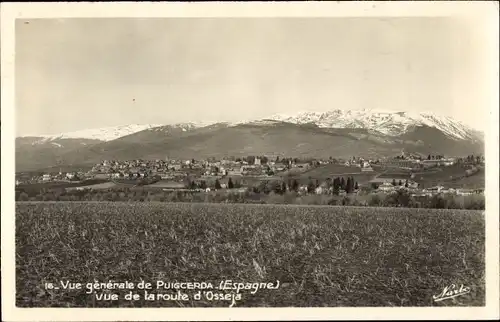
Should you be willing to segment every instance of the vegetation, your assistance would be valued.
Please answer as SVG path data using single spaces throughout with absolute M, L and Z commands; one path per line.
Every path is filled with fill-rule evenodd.
M 402 190 L 395 193 L 368 193 L 352 194 L 344 196 L 324 194 L 318 195 L 313 193 L 303 194 L 296 191 L 285 190 L 286 184 L 277 182 L 268 182 L 262 181 L 260 185 L 241 192 L 234 189 L 223 189 L 211 192 L 181 191 L 164 191 L 160 189 L 134 188 L 118 188 L 94 190 L 79 190 L 67 191 L 63 189 L 46 190 L 36 193 L 29 194 L 24 191 L 16 191 L 16 201 L 134 201 L 147 202 L 151 201 L 166 202 L 198 202 L 221 203 L 249 203 L 272 204 L 300 204 L 323 205 L 366 206 L 446 209 L 466 209 L 485 210 L 485 200 L 484 195 L 459 196 L 455 195 L 436 195 L 432 197 L 413 197 L 408 193 Z M 308 189 L 311 193 L 316 186 L 312 180 Z M 291 181 L 291 188 L 297 187 L 296 181 Z
M 83 290 L 46 290 L 43 283 L 69 280 L 73 282 L 146 281 L 212 282 L 216 284 L 225 279 L 241 282 L 281 282 L 277 290 L 261 290 L 254 295 L 244 291 L 235 306 L 257 307 L 380 306 L 438 306 L 455 305 L 478 306 L 485 305 L 484 215 L 479 211 L 379 208 L 361 208 L 270 205 L 234 205 L 186 203 L 16 203 L 16 304 L 20 307 L 103 307 L 230 306 L 230 301 L 123 301 L 98 301 Z M 432 296 L 441 292 L 444 287 L 453 283 L 462 283 L 471 289 L 471 293 L 449 300 L 434 303 Z M 115 290 L 121 296 L 127 291 Z M 158 291 L 173 294 L 172 290 Z

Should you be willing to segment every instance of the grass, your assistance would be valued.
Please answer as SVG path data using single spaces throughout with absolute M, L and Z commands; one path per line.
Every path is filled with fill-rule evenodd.
M 105 182 L 97 184 L 81 186 L 77 187 L 71 187 L 66 189 L 78 189 L 76 188 L 83 189 L 109 189 L 114 187 L 119 186 L 113 182 Z
M 313 167 L 306 171 L 300 174 L 303 176 L 317 178 L 323 178 L 328 177 L 334 175 L 339 176 L 343 174 L 348 175 L 346 174 L 361 173 L 361 168 L 354 166 L 348 166 L 336 164 L 327 164 L 316 167 Z
M 464 177 L 457 180 L 451 180 L 446 183 L 448 187 L 459 188 L 467 188 L 472 189 L 481 188 L 485 189 L 485 174 L 484 170 L 480 170 L 479 172 L 470 176 Z
M 485 188 L 485 172 L 482 168 L 477 172 L 469 176 L 465 176 L 465 169 L 461 173 L 455 168 L 448 171 L 445 167 L 442 172 L 432 173 L 426 176 L 416 175 L 416 181 L 428 187 L 435 185 L 442 185 L 447 187 L 458 188 Z
M 314 180 L 319 179 L 317 180 L 323 181 L 328 178 L 339 177 L 345 177 L 343 178 L 352 177 L 360 184 L 363 184 L 368 182 L 377 175 L 377 172 L 362 172 L 360 167 L 353 166 L 349 166 L 334 164 L 329 164 L 311 168 L 307 171 L 305 171 L 291 175 L 285 176 L 285 180 L 292 179 L 296 179 L 301 184 L 308 184 L 310 179 Z
M 100 301 L 80 290 L 45 290 L 44 283 L 65 280 L 85 283 L 93 281 L 154 281 L 211 282 L 216 286 L 223 279 L 245 282 L 281 282 L 277 290 L 260 290 L 254 295 L 244 291 L 236 307 L 262 307 L 417 306 L 481 306 L 485 304 L 484 265 L 484 214 L 479 211 L 417 209 L 266 205 L 243 205 L 168 203 L 111 203 L 99 202 L 55 203 L 39 202 L 35 203 L 16 203 L 16 305 L 22 307 L 91 307 L 230 306 L 228 301 Z M 472 293 L 440 302 L 433 302 L 432 296 L 441 292 L 444 287 L 453 283 L 470 287 Z M 175 293 L 164 289 L 162 293 Z

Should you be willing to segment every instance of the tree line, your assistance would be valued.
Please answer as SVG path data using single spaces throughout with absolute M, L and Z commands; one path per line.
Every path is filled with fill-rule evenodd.
M 357 206 L 390 207 L 425 208 L 448 209 L 468 209 L 485 210 L 485 200 L 483 195 L 462 196 L 446 195 L 440 195 L 417 197 L 412 197 L 407 191 L 400 191 L 391 194 L 345 195 L 347 196 L 309 194 L 305 196 L 294 191 L 283 193 L 277 193 L 273 191 L 266 193 L 257 193 L 251 190 L 247 190 L 241 194 L 228 190 L 224 190 L 208 193 L 199 193 L 191 191 L 170 191 L 139 189 L 135 190 L 127 188 L 110 190 L 76 190 L 66 191 L 62 189 L 53 189 L 41 192 L 35 195 L 29 195 L 25 192 L 16 191 L 16 201 L 96 201 L 119 202 L 198 202 L 221 203 L 243 203 L 276 204 L 328 205 Z

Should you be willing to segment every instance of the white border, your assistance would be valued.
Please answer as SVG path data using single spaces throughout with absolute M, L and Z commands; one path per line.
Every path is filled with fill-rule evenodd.
M 498 132 L 498 90 L 499 86 L 498 21 L 498 1 L 472 2 L 454 2 L 450 1 L 428 2 L 279 2 L 269 3 L 258 2 L 246 3 L 138 3 L 1 3 L 1 117 L 3 121 L 1 132 L 2 171 L 1 175 L 2 273 L 2 318 L 7 321 L 72 321 L 159 320 L 175 320 L 179 321 L 196 320 L 240 320 L 244 318 L 254 320 L 325 320 L 396 319 L 401 320 L 416 319 L 491 319 L 499 317 L 499 234 L 498 189 L 499 185 Z M 14 18 L 106 17 L 307 17 L 425 16 L 461 16 L 486 22 L 489 27 L 484 29 L 490 42 L 486 45 L 491 59 L 487 60 L 492 72 L 488 76 L 492 87 L 487 90 L 491 97 L 489 111 L 489 123 L 485 124 L 486 146 L 486 198 L 487 202 L 486 223 L 486 286 L 486 306 L 477 308 L 454 308 L 446 307 L 422 308 L 221 308 L 97 309 L 61 309 L 41 308 L 27 309 L 15 308 L 14 199 L 14 75 Z M 476 107 L 471 107 L 471 114 Z

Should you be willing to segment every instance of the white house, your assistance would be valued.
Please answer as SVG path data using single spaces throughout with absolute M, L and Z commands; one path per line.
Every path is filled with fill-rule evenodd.
M 307 193 L 308 190 L 306 185 L 300 185 L 298 189 L 299 193 Z
M 326 191 L 323 187 L 319 186 L 320 187 L 315 188 L 315 193 L 318 194 L 322 194 L 326 192 L 327 190 Z
M 446 194 L 455 194 L 456 192 L 456 190 L 452 188 L 443 188 L 441 191 L 441 193 Z
M 385 182 L 383 183 L 377 188 L 381 191 L 385 192 L 389 192 L 394 190 L 394 186 L 390 183 L 389 182 Z
M 425 189 L 427 192 L 436 193 L 441 193 L 444 188 L 443 186 L 437 186 L 433 187 Z
M 474 194 L 474 190 L 472 189 L 457 189 L 456 193 L 459 195 L 463 196 L 470 195 Z
M 182 165 L 180 164 L 174 164 L 170 166 L 170 169 L 173 169 L 174 171 L 178 171 L 182 169 Z

